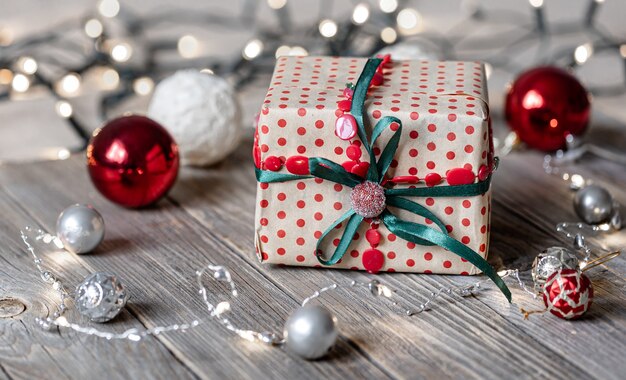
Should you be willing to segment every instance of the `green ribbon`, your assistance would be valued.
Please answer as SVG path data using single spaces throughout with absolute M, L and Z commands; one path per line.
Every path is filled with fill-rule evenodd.
M 445 224 L 434 214 L 423 206 L 404 197 L 465 197 L 483 195 L 490 187 L 491 175 L 486 180 L 471 184 L 455 186 L 444 186 L 413 188 L 385 189 L 386 202 L 388 206 L 404 210 L 431 220 L 438 229 L 400 219 L 387 208 L 379 217 L 390 232 L 403 239 L 424 246 L 439 246 L 463 258 L 478 268 L 494 282 L 511 303 L 511 293 L 502 279 L 485 259 L 464 244 L 449 236 Z M 397 150 L 402 132 L 402 123 L 397 117 L 385 116 L 378 121 L 372 132 L 370 141 L 367 135 L 364 123 L 364 104 L 370 82 L 382 60 L 373 58 L 368 60 L 355 86 L 350 112 L 357 122 L 358 128 L 357 132 L 370 158 L 370 165 L 365 180 L 381 184 Z M 364 218 L 350 209 L 329 226 L 322 234 L 316 245 L 316 256 L 322 265 L 334 265 L 344 256 L 358 229 Z M 310 157 L 309 162 L 310 175 L 295 175 L 256 169 L 257 182 L 268 183 L 282 182 L 312 178 L 319 178 L 344 185 L 352 188 L 365 181 L 360 177 L 347 171 L 340 165 L 322 157 Z M 320 247 L 327 234 L 346 221 L 345 228 L 337 246 L 329 259 L 324 259 Z M 377 160 L 373 151 L 375 143 L 382 133 L 394 123 L 398 126 Z

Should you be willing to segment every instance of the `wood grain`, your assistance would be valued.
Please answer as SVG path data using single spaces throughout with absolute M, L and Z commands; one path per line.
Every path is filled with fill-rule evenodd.
M 132 326 L 140 328 L 204 318 L 206 314 L 195 287 L 194 272 L 207 263 L 220 263 L 232 268 L 242 296 L 233 303 L 233 320 L 242 327 L 279 332 L 288 313 L 316 289 L 334 282 L 367 281 L 372 277 L 361 272 L 268 266 L 257 263 L 253 248 L 254 177 L 247 155 L 250 141 L 246 141 L 237 154 L 218 166 L 207 169 L 184 168 L 172 193 L 155 207 L 139 211 L 120 208 L 103 199 L 92 187 L 84 170 L 82 157 L 76 156 L 66 161 L 0 166 L 0 242 L 0 298 L 11 297 L 23 301 L 27 310 L 13 318 L 0 318 L 0 378 L 58 377 L 63 378 L 259 378 L 548 378 L 562 379 L 581 378 L 618 379 L 626 370 L 622 357 L 626 349 L 624 257 L 590 271 L 596 291 L 595 303 L 588 316 L 577 322 L 565 322 L 549 315 L 523 320 L 517 307 L 536 308 L 541 305 L 512 285 L 516 305 L 509 305 L 498 291 L 488 284 L 473 297 L 444 296 L 430 311 L 409 318 L 402 314 L 403 307 L 418 306 L 430 292 L 451 284 L 475 282 L 477 278 L 382 273 L 377 278 L 397 290 L 392 300 L 371 298 L 366 291 L 330 293 L 321 300 L 338 316 L 341 332 L 340 342 L 327 360 L 304 362 L 288 352 L 243 342 L 209 319 L 187 333 L 164 334 L 140 343 L 103 341 L 69 332 L 42 332 L 34 325 L 33 318 L 45 315 L 59 301 L 39 279 L 21 243 L 18 230 L 25 225 L 38 225 L 52 231 L 57 214 L 70 203 L 92 203 L 103 215 L 108 226 L 105 240 L 94 255 L 75 256 L 60 252 L 45 252 L 44 259 L 69 284 L 76 284 L 89 272 L 108 269 L 121 275 L 133 296 L 123 316 L 100 328 L 121 331 Z M 570 203 L 571 194 L 563 182 L 541 173 L 541 154 L 527 152 L 506 156 L 495 179 L 490 261 L 496 266 L 528 268 L 534 256 L 548 245 L 571 245 L 554 231 L 554 225 L 561 220 L 575 220 Z M 623 171 L 593 160 L 580 170 L 604 182 L 619 200 L 625 204 Z M 622 232 L 612 237 L 615 244 L 625 242 Z M 82 320 L 73 311 L 67 319 Z

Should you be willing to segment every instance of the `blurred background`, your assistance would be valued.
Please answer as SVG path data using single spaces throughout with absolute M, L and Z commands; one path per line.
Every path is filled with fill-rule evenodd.
M 128 111 L 146 113 L 155 87 L 162 79 L 181 69 L 192 68 L 226 78 L 237 92 L 243 111 L 242 121 L 251 136 L 254 116 L 258 112 L 268 85 L 276 56 L 284 55 L 326 55 L 371 56 L 382 50 L 400 58 L 466 60 L 481 60 L 487 63 L 491 107 L 497 136 L 506 134 L 502 108 L 507 86 L 519 72 L 536 66 L 550 64 L 570 69 L 593 94 L 592 132 L 595 125 L 622 124 L 626 121 L 626 2 L 614 0 L 444 0 L 440 1 L 358 0 L 255 0 L 205 1 L 175 0 L 102 0 L 98 1 L 58 0 L 3 1 L 0 16 L 0 163 L 44 159 L 63 159 L 82 148 L 90 132 L 112 117 Z

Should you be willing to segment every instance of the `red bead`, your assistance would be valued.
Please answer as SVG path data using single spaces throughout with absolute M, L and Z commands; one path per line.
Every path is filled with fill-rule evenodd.
M 283 164 L 280 158 L 275 156 L 267 156 L 264 162 L 265 169 L 268 170 L 273 171 L 277 171 L 281 169 L 283 165 Z
M 387 54 L 383 55 L 379 54 L 375 57 L 381 59 L 382 59 L 381 65 L 383 65 L 389 62 L 391 62 L 391 54 Z
M 478 179 L 481 181 L 483 181 L 487 179 L 491 172 L 488 166 L 482 164 L 478 171 Z
M 338 108 L 339 109 L 345 112 L 346 112 L 350 111 L 352 103 L 351 100 L 342 100 L 337 102 Z
M 361 148 L 359 146 L 352 144 L 346 148 L 346 153 L 348 157 L 349 158 L 353 160 L 357 160 L 361 158 L 362 154 Z
M 302 156 L 292 156 L 286 159 L 285 166 L 290 173 L 298 175 L 309 175 L 309 161 L 308 157 Z
M 383 84 L 384 80 L 384 78 L 382 74 L 378 72 L 376 72 L 372 78 L 371 83 L 371 84 L 375 86 L 379 86 Z
M 353 166 L 351 170 L 350 171 L 351 173 L 359 176 L 365 178 L 369 169 L 369 163 L 367 162 L 360 162 Z
M 430 173 L 425 176 L 425 180 L 426 184 L 428 187 L 432 187 L 440 183 L 442 178 L 439 174 L 435 173 Z
M 112 120 L 94 134 L 87 149 L 87 165 L 89 174 L 94 185 L 105 198 L 123 206 L 136 208 L 150 205 L 158 200 L 167 193 L 174 183 L 177 177 L 179 165 L 179 157 L 178 148 L 174 140 L 164 128 L 156 122 L 144 116 L 132 115 Z
M 365 250 L 362 256 L 362 263 L 366 271 L 373 274 L 378 273 L 382 268 L 384 264 L 384 256 L 382 252 L 373 248 Z
M 588 310 L 592 303 L 593 297 L 593 289 L 592 284 L 588 277 L 580 271 L 576 269 L 562 269 L 549 276 L 544 285 L 543 292 L 543 299 L 546 306 L 551 313 L 559 318 L 568 319 L 575 319 L 580 317 Z
M 337 118 L 335 125 L 335 132 L 338 137 L 343 140 L 349 140 L 353 138 L 357 133 L 357 124 L 356 120 L 353 115 L 348 114 L 344 114 Z
M 449 185 L 455 186 L 456 185 L 461 185 L 470 184 L 474 182 L 475 177 L 474 173 L 470 170 L 463 168 L 456 168 L 449 170 L 446 176 L 446 179 Z
M 261 151 L 259 146 L 255 144 L 253 148 L 253 156 L 254 164 L 256 168 L 261 168 Z
M 359 163 L 355 161 L 347 161 L 343 163 L 342 162 L 342 166 L 347 172 L 351 172 L 354 166 L 355 166 Z
M 352 99 L 354 91 L 354 90 L 348 87 L 346 87 L 343 91 L 343 96 L 344 96 L 348 99 Z
M 376 247 L 380 242 L 381 238 L 381 233 L 374 229 L 370 229 L 366 231 L 366 239 L 370 244 L 372 247 Z
M 576 78 L 562 69 L 554 67 L 539 67 L 524 72 L 515 80 L 506 97 L 505 114 L 508 125 L 515 131 L 520 139 L 531 147 L 545 151 L 554 151 L 565 147 L 566 138 L 568 134 L 579 135 L 583 134 L 587 127 L 590 115 L 590 103 L 587 92 Z
M 396 183 L 398 183 L 415 184 L 419 182 L 419 178 L 416 176 L 412 176 L 409 175 L 405 176 L 396 176 L 391 179 L 391 182 Z

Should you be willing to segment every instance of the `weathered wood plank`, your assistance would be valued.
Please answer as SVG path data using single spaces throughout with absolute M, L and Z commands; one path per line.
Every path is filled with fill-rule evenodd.
M 365 345 L 363 349 L 374 359 L 400 376 L 409 368 L 429 375 L 492 376 L 528 375 L 528 367 L 539 373 L 554 376 L 594 375 L 585 371 L 586 367 L 578 365 L 578 354 L 571 356 L 572 350 L 564 350 L 553 344 L 551 350 L 545 346 L 552 338 L 554 325 L 570 327 L 569 323 L 545 317 L 549 324 L 536 323 L 525 328 L 516 307 L 507 308 L 498 292 L 489 291 L 487 308 L 468 302 L 442 306 L 406 324 L 403 318 L 379 310 L 367 300 L 363 302 L 350 297 L 348 310 L 338 312 L 341 318 L 353 320 L 356 308 L 360 306 L 372 313 L 369 317 L 374 326 L 387 325 L 381 329 L 368 332 L 385 343 L 378 345 Z M 247 233 L 252 235 L 252 215 L 246 215 L 248 206 L 243 200 L 248 198 L 253 203 L 253 174 L 244 175 L 237 167 L 238 162 L 233 162 L 206 176 L 198 170 L 194 179 L 176 188 L 172 195 L 192 215 L 201 221 L 223 240 L 233 244 L 234 250 L 253 256 L 252 243 L 240 237 Z M 357 278 L 363 279 L 362 275 L 346 272 L 264 267 L 268 275 L 278 284 L 283 284 L 299 297 L 305 297 L 316 285 L 328 283 L 334 279 Z M 500 261 L 508 266 L 525 263 L 527 268 L 533 256 L 547 245 L 532 245 L 536 251 L 509 250 L 509 240 L 499 244 L 494 240 L 492 261 Z M 449 283 L 450 279 L 433 276 L 416 276 L 395 274 L 379 276 L 404 292 L 413 292 L 407 282 L 434 290 L 443 283 Z M 620 365 L 618 358 L 602 359 L 602 355 L 593 352 L 594 348 L 604 342 L 591 334 L 584 337 L 592 340 L 580 339 L 580 346 L 586 346 L 591 351 L 587 361 L 595 368 L 602 368 L 603 364 Z M 471 329 L 476 335 L 451 330 L 455 316 L 470 307 L 475 314 L 458 326 L 463 330 L 473 324 L 479 328 Z M 440 332 L 439 341 L 444 342 L 441 347 L 423 346 L 424 338 L 423 331 Z M 535 223 L 520 217 L 512 222 L 503 217 L 495 217 L 499 224 L 510 225 L 512 229 Z M 479 368 L 468 364 L 467 357 L 490 364 L 489 373 L 481 373 Z M 517 233 L 512 243 L 519 248 L 528 247 L 528 235 Z M 348 326 L 351 334 L 360 334 L 363 321 L 358 320 Z M 511 183 L 495 193 L 516 191 L 518 184 Z M 329 296 L 331 305 L 345 304 L 342 297 Z M 402 346 L 401 350 L 393 350 L 391 355 L 385 356 L 386 344 L 393 346 Z M 556 374 L 552 365 L 545 361 L 546 357 L 561 363 Z M 548 229 L 531 231 L 552 238 L 555 234 Z M 408 358 L 405 353 L 420 350 L 419 358 Z M 434 313 L 436 317 L 430 325 L 422 325 L 424 319 L 428 320 Z M 506 319 L 493 318 L 494 308 Z M 417 304 L 416 298 L 404 295 L 406 301 Z M 508 354 L 505 359 L 498 357 L 500 349 Z M 485 344 L 485 339 L 497 337 L 492 344 Z M 612 329 L 621 338 L 625 331 Z M 228 202 L 233 197 L 243 201 L 238 203 Z M 622 302 L 624 298 L 617 294 L 611 294 Z M 620 338 L 612 340 L 621 348 Z M 529 334 L 526 328 L 535 330 L 537 334 Z M 428 363 L 428 354 L 432 355 L 432 363 Z M 376 320 L 382 316 L 388 323 Z M 501 213 L 506 214 L 512 210 L 503 209 Z M 545 336 L 537 340 L 533 335 Z M 521 292 L 515 292 L 520 297 L 524 297 Z M 537 208 L 539 213 L 546 208 Z M 455 368 L 447 373 L 446 368 Z M 533 358 L 540 362 L 534 364 Z
M 49 231 L 59 211 L 67 205 L 76 202 L 91 202 L 100 210 L 108 224 L 107 237 L 97 254 L 73 257 L 91 270 L 114 270 L 125 280 L 133 296 L 128 310 L 148 327 L 166 323 L 188 321 L 205 316 L 205 309 L 198 298 L 193 272 L 208 262 L 220 262 L 237 269 L 236 278 L 239 282 L 243 297 L 234 306 L 246 311 L 232 316 L 235 322 L 252 328 L 279 330 L 289 311 L 296 307 L 297 303 L 269 282 L 254 268 L 248 265 L 178 207 L 164 200 L 158 208 L 139 211 L 122 209 L 97 196 L 82 169 L 83 161 L 77 158 L 66 162 L 34 165 L 28 170 L 12 167 L 3 168 L 1 178 L 10 196 L 16 198 L 25 210 L 36 210 L 36 215 L 30 215 Z M 162 335 L 155 339 L 169 349 L 173 355 L 163 361 L 170 363 L 180 361 L 200 377 L 256 378 L 259 373 L 269 376 L 284 378 L 295 377 L 304 378 L 353 376 L 383 378 L 388 376 L 345 341 L 340 342 L 334 355 L 337 360 L 310 363 L 304 362 L 281 350 L 265 348 L 243 342 L 226 331 L 220 326 L 210 321 L 192 331 L 182 334 Z M 99 350 L 115 350 L 115 344 L 128 345 L 132 343 L 108 343 L 66 332 L 69 337 L 97 346 Z M 63 273 L 72 284 L 78 282 L 81 276 L 65 266 Z M 151 371 L 149 366 L 136 363 L 132 366 L 138 370 Z M 137 350 L 157 343 L 149 341 L 135 346 Z M 124 368 L 128 363 L 112 362 L 113 368 Z M 121 329 L 117 320 L 105 327 Z M 36 281 L 36 276 L 30 275 L 30 281 Z M 153 372 L 158 376 L 158 367 Z
M 4 373 L 13 378 L 67 378 L 70 374 L 74 377 L 85 377 L 93 373 L 110 374 L 115 377 L 157 377 L 161 375 L 169 377 L 188 378 L 196 377 L 183 364 L 167 360 L 172 355 L 162 343 L 142 346 L 126 342 L 109 342 L 87 339 L 64 331 L 60 334 L 41 330 L 35 325 L 34 318 L 47 316 L 58 303 L 55 293 L 40 280 L 28 253 L 24 250 L 18 229 L 34 222 L 31 215 L 19 204 L 15 203 L 4 190 L 0 187 L 0 214 L 4 215 L 0 222 L 0 240 L 4 244 L 0 257 L 0 299 L 10 297 L 17 299 L 26 306 L 24 312 L 11 318 L 0 318 L 0 360 Z M 81 262 L 77 256 L 53 252 L 41 255 L 54 271 L 66 279 L 68 284 L 76 284 L 86 274 L 93 269 Z M 125 311 L 113 328 L 120 330 L 133 327 L 143 328 L 142 323 Z M 66 316 L 71 319 L 79 318 L 72 309 Z M 148 366 L 154 368 L 154 372 L 146 374 L 143 370 Z

